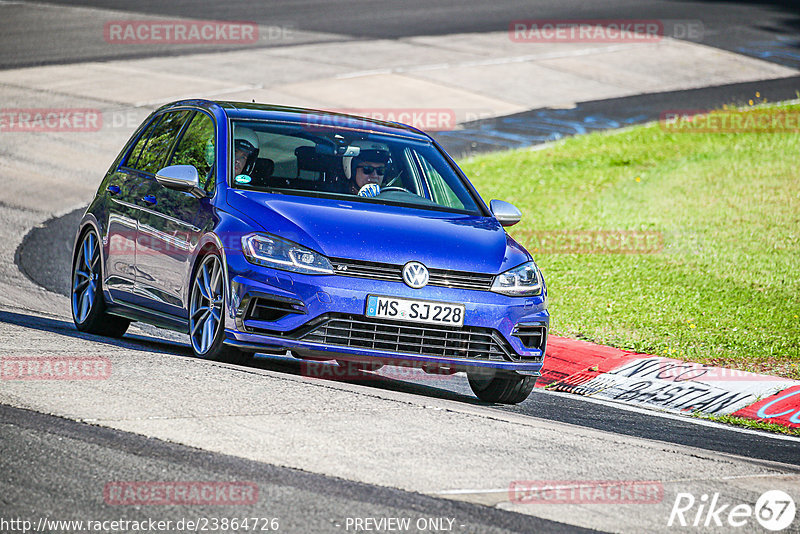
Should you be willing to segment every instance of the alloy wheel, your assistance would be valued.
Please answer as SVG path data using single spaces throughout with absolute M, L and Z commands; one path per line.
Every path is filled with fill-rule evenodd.
M 195 352 L 200 355 L 208 353 L 211 349 L 220 327 L 224 300 L 224 288 L 222 267 L 219 258 L 212 254 L 205 258 L 197 271 L 193 281 L 190 309 L 190 337 Z
M 96 234 L 91 231 L 86 233 L 81 245 L 74 271 L 72 293 L 72 310 L 74 319 L 78 323 L 85 323 L 96 303 L 98 282 L 101 275 L 100 266 L 100 253 Z

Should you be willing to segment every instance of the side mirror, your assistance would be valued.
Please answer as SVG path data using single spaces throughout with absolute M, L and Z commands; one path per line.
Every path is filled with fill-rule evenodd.
M 519 209 L 507 202 L 500 200 L 491 200 L 490 205 L 490 210 L 503 227 L 509 227 L 518 223 L 521 219 L 522 215 Z
M 163 186 L 170 189 L 189 193 L 198 198 L 202 198 L 207 196 L 205 191 L 199 186 L 199 177 L 197 169 L 191 165 L 173 165 L 160 169 L 156 174 L 156 180 Z

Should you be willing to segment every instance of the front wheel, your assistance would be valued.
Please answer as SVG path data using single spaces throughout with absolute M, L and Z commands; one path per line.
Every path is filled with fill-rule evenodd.
M 244 363 L 250 359 L 251 355 L 234 347 L 224 345 L 225 288 L 223 268 L 219 255 L 214 251 L 204 256 L 192 279 L 189 315 L 189 333 L 193 351 L 196 356 L 200 358 L 231 363 Z
M 101 252 L 97 235 L 93 229 L 89 229 L 83 235 L 76 250 L 74 266 L 72 274 L 71 307 L 74 323 L 77 329 L 83 332 L 118 338 L 123 336 L 130 324 L 130 320 L 106 313 L 106 308 L 103 296 L 102 281 Z
M 517 404 L 524 401 L 531 394 L 536 382 L 536 377 L 516 375 L 499 375 L 477 372 L 468 374 L 468 379 L 471 389 L 478 398 L 486 402 L 508 404 Z

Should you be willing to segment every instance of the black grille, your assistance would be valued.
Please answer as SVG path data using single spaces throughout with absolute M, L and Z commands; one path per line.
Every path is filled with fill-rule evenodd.
M 516 326 L 512 334 L 520 339 L 522 343 L 526 348 L 539 350 L 545 352 L 547 336 L 546 326 L 539 324 L 521 324 Z
M 341 317 L 328 317 L 320 324 L 299 338 L 304 341 L 340 346 L 380 350 L 390 352 L 465 359 L 499 361 L 520 360 L 519 355 L 515 354 L 495 330 L 475 327 L 451 328 L 434 325 L 414 325 L 349 315 Z
M 403 282 L 402 274 L 403 266 L 384 263 L 368 262 L 346 259 L 331 259 L 334 271 L 338 275 L 397 282 Z M 491 288 L 495 275 L 487 274 L 429 268 L 429 285 L 472 290 L 487 291 Z
M 296 314 L 305 312 L 302 306 L 294 303 L 263 297 L 256 297 L 251 300 L 244 320 L 276 321 L 292 313 Z

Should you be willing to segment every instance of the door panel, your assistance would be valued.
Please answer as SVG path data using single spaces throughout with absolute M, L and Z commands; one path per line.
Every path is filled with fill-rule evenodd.
M 138 231 L 136 245 L 136 279 L 137 293 L 146 299 L 149 306 L 164 312 L 185 317 L 184 308 L 185 291 L 189 275 L 190 261 L 200 236 L 200 229 L 195 226 L 198 210 L 198 200 L 189 194 L 166 189 L 153 179 L 141 191 Z
M 104 240 L 106 262 L 104 285 L 113 300 L 120 298 L 125 299 L 125 295 L 133 292 L 135 279 L 135 261 L 138 209 L 135 202 L 135 194 L 141 185 L 138 173 L 131 173 L 124 170 L 119 170 L 110 177 L 106 190 L 108 211 L 108 219 L 106 223 L 107 233 Z
M 198 199 L 190 194 L 165 188 L 154 178 L 149 180 L 138 201 L 140 207 L 137 239 L 136 292 L 148 301 L 147 306 L 169 314 L 187 317 L 187 293 L 192 259 L 198 242 L 202 234 L 198 224 L 199 213 L 208 213 L 200 207 L 209 204 L 208 198 Z M 158 164 L 159 168 L 173 164 L 194 165 L 200 176 L 200 184 L 208 190 L 213 184 L 213 179 L 209 181 L 215 158 L 214 125 L 212 118 L 198 111 L 183 130 L 169 159 Z

